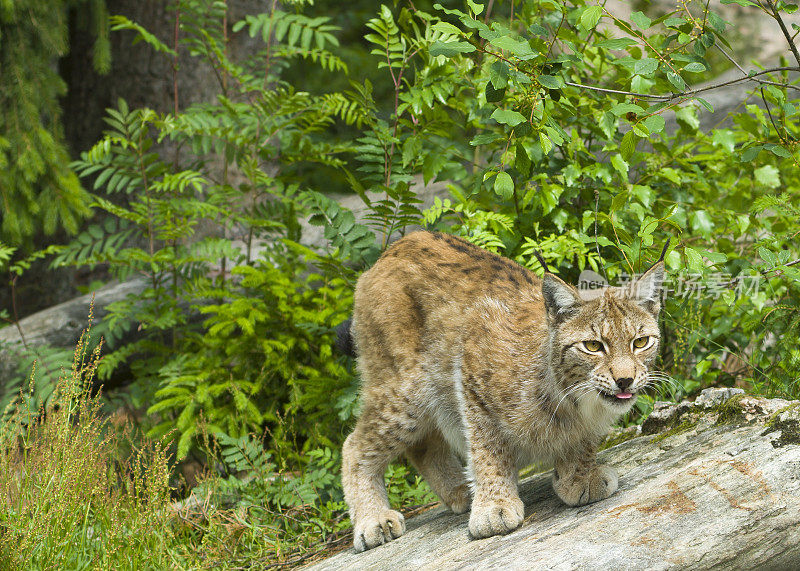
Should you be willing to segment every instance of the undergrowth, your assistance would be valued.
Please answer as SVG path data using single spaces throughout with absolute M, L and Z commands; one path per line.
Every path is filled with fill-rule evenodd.
M 291 461 L 264 449 L 265 439 L 248 434 L 235 439 L 223 433 L 209 434 L 201 429 L 206 465 L 216 467 L 216 473 L 207 472 L 185 500 L 175 502 L 177 472 L 169 441 L 179 435 L 173 433 L 154 441 L 136 433 L 124 416 L 103 414 L 104 396 L 92 390 L 102 345 L 91 346 L 90 328 L 86 329 L 78 342 L 70 370 L 62 370 L 46 406 L 32 410 L 28 394 L 39 373 L 34 363 L 26 388 L 6 408 L 0 428 L 0 569 L 233 569 L 252 566 L 290 566 L 350 545 L 349 522 L 340 486 L 339 449 L 323 448 L 310 451 L 304 471 L 286 469 Z M 387 486 L 391 503 L 409 514 L 437 501 L 427 485 L 405 465 L 394 465 L 388 473 Z
M 413 224 L 456 234 L 542 274 L 538 250 L 551 270 L 573 283 L 588 269 L 619 285 L 650 265 L 668 239 L 661 395 L 644 396 L 626 422 L 640 422 L 658 398 L 683 399 L 708 386 L 740 385 L 762 394 L 800 398 L 800 252 L 798 248 L 800 88 L 789 71 L 800 71 L 800 56 L 782 18 L 796 10 L 795 4 L 731 0 L 747 13 L 772 5 L 769 15 L 784 35 L 793 58 L 774 68 L 748 71 L 727 52 L 731 29 L 712 4 L 687 0 L 656 20 L 637 10 L 622 20 L 596 0 L 535 0 L 479 3 L 469 0 L 459 9 L 413 2 L 381 7 L 358 37 L 374 57 L 368 67 L 382 73 L 391 101 L 378 98 L 381 86 L 351 77 L 331 18 L 305 16 L 313 2 L 293 0 L 233 23 L 223 0 L 175 0 L 175 34 L 170 46 L 124 16 L 111 23 L 175 62 L 179 50 L 204 59 L 220 82 L 217 100 L 189 105 L 174 79 L 175 105 L 169 114 L 119 101 L 108 113 L 106 133 L 71 167 L 94 185 L 93 210 L 104 217 L 66 246 L 31 256 L 55 255 L 55 266 L 102 267 L 116 280 L 140 279 L 143 290 L 111 304 L 98 328 L 109 350 L 103 357 L 83 338 L 70 372 L 57 375 L 64 353 L 36 350 L 37 370 L 17 399 L 23 378 L 3 382 L 0 397 L 7 406 L 0 436 L 0 563 L 23 568 L 207 568 L 296 564 L 344 543 L 348 524 L 340 487 L 338 450 L 358 410 L 358 383 L 351 363 L 334 354 L 334 327 L 351 312 L 353 283 L 393 240 Z M 714 87 L 747 82 L 752 88 L 725 128 L 702 126 L 703 110 L 713 110 L 701 81 L 717 76 L 723 59 L 742 75 Z M 130 383 L 119 399 L 138 412 L 150 441 L 104 416 L 89 379 L 128 373 Z M 430 491 L 408 467 L 398 463 L 387 474 L 392 505 L 430 503 Z M 179 510 L 173 508 L 174 462 L 199 461 L 208 472 Z M 359 216 L 324 194 L 331 187 L 312 182 L 336 178 L 362 199 Z M 21 248 L 0 244 L 0 269 L 13 283 L 29 259 Z M 286 70 L 313 64 L 321 79 L 351 86 L 336 92 L 311 88 Z M 424 209 L 418 188 L 433 181 L 446 182 L 449 193 Z M 246 33 L 262 48 L 252 57 L 243 57 L 230 46 L 231 33 Z M 318 250 L 308 249 L 306 222 L 323 228 Z
M 98 363 L 100 344 L 90 350 L 88 329 L 77 345 L 71 370 L 62 372 L 48 406 L 32 411 L 21 398 L 7 407 L 0 429 L 0 569 L 53 569 L 170 568 L 176 563 L 168 548 L 178 539 L 171 525 L 169 480 L 171 465 L 162 442 L 136 443 L 129 426 L 100 415 L 101 395 L 91 393 L 91 382 Z M 35 366 L 29 380 L 35 383 Z

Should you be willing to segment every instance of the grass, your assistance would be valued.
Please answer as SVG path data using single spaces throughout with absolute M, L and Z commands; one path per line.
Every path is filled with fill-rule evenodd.
M 5 412 L 0 428 L 0 569 L 107 569 L 116 567 L 138 569 L 175 567 L 168 548 L 174 537 L 167 508 L 170 500 L 169 476 L 170 468 L 164 446 L 157 442 L 131 448 L 130 427 L 115 425 L 100 414 L 100 397 L 91 393 L 91 382 L 99 357 L 99 347 L 88 352 L 88 330 L 79 341 L 71 371 L 63 373 L 46 408 L 30 411 L 22 394 Z
M 309 451 L 310 462 L 304 472 L 289 472 L 262 447 L 260 439 L 217 437 L 207 448 L 209 466 L 224 467 L 225 477 L 215 474 L 204 477 L 188 499 L 176 504 L 171 485 L 177 472 L 166 441 L 148 441 L 136 435 L 128 422 L 117 416 L 103 416 L 101 394 L 92 394 L 92 380 L 99 360 L 100 346 L 90 349 L 88 328 L 77 345 L 71 370 L 63 371 L 45 408 L 31 411 L 29 395 L 22 394 L 0 415 L 0 570 L 200 569 L 284 568 L 318 559 L 349 546 L 353 540 L 340 488 L 338 451 L 329 449 Z M 386 478 L 391 501 L 408 515 L 431 507 L 435 498 L 426 484 L 405 465 L 392 465 Z

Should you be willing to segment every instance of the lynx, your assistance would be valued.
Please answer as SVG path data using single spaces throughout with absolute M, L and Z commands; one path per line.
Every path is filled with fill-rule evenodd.
M 390 508 L 383 479 L 389 461 L 404 453 L 439 497 L 455 514 L 470 511 L 468 528 L 473 539 L 508 533 L 522 524 L 524 507 L 517 490 L 519 469 L 535 461 L 553 463 L 553 488 L 562 501 L 573 507 L 604 499 L 616 491 L 619 479 L 612 468 L 596 462 L 596 450 L 613 422 L 632 407 L 638 393 L 653 381 L 649 373 L 659 346 L 658 316 L 664 265 L 661 260 L 629 287 L 582 292 L 548 272 L 542 280 L 526 268 L 451 235 L 417 231 L 396 242 L 357 282 L 351 331 L 362 381 L 363 411 L 343 447 L 343 487 L 354 528 L 354 548 L 361 552 L 402 536 L 405 530 L 404 516 Z

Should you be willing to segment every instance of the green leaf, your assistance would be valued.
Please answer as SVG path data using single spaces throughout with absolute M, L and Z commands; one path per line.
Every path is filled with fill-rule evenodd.
M 650 75 L 655 72 L 658 68 L 659 63 L 656 59 L 650 58 L 646 58 L 639 60 L 635 63 L 634 70 L 635 73 L 641 75 Z
M 706 237 L 710 236 L 714 228 L 714 223 L 706 210 L 698 210 L 693 212 L 690 217 L 692 227 Z
M 702 255 L 715 265 L 720 264 L 725 262 L 729 259 L 726 254 L 719 252 L 707 250 L 702 250 Z
M 467 0 L 467 3 L 469 7 L 475 15 L 476 16 L 480 15 L 483 11 L 484 9 L 484 5 L 482 4 L 477 3 L 472 0 Z
M 645 15 L 640 11 L 638 11 L 631 14 L 630 18 L 633 23 L 637 25 L 640 30 L 645 31 L 651 27 L 652 20 Z
M 590 30 L 594 28 L 600 20 L 602 13 L 602 8 L 598 5 L 594 5 L 586 8 L 580 18 L 580 23 L 586 30 Z
M 720 146 L 726 150 L 727 152 L 732 154 L 735 146 L 735 137 L 733 131 L 726 129 L 719 129 L 714 131 L 712 138 L 714 144 Z
M 633 123 L 632 128 L 633 132 L 640 137 L 644 138 L 648 138 L 650 133 L 645 124 L 640 122 L 641 123 Z
M 616 119 L 613 113 L 605 110 L 600 117 L 598 123 L 605 136 L 609 139 L 611 139 L 616 131 Z
M 692 130 L 697 130 L 700 124 L 695 111 L 694 107 L 686 106 L 678 110 L 675 115 L 677 121 L 681 124 Z
M 702 257 L 698 252 L 689 246 L 685 246 L 684 250 L 687 260 L 687 268 L 692 272 L 698 273 L 702 273 L 704 266 L 703 262 Z
M 184 459 L 188 454 L 190 446 L 196 430 L 196 426 L 190 426 L 186 431 L 182 433 L 177 446 L 176 458 L 180 460 Z
M 637 139 L 633 131 L 628 131 L 623 137 L 621 144 L 621 154 L 624 159 L 629 160 L 633 154 L 635 150 L 636 143 Z
M 651 115 L 643 120 L 644 124 L 652 135 L 660 132 L 665 128 L 665 120 L 662 116 L 658 115 Z
M 663 22 L 664 26 L 677 29 L 684 25 L 688 23 L 685 17 L 668 17 Z
M 495 109 L 491 116 L 494 119 L 499 123 L 509 125 L 513 127 L 527 120 L 522 114 L 516 111 L 503 109 Z
M 468 42 L 463 41 L 447 42 L 436 41 L 430 47 L 429 52 L 431 56 L 438 56 L 442 55 L 446 57 L 453 57 L 459 54 L 474 52 L 476 48 Z
M 560 78 L 548 75 L 539 75 L 536 80 L 544 87 L 550 89 L 559 89 L 563 87 L 563 84 Z
M 644 113 L 644 109 L 636 104 L 626 103 L 620 103 L 611 108 L 611 111 L 615 116 L 619 117 L 625 114 L 633 112 L 637 114 Z
M 630 194 L 626 191 L 622 191 L 614 196 L 612 200 L 610 211 L 614 212 L 619 210 L 626 204 Z
M 754 170 L 754 175 L 756 180 L 762 185 L 772 189 L 778 188 L 780 185 L 780 177 L 778 169 L 771 165 L 765 165 Z
M 767 249 L 763 247 L 759 247 L 758 252 L 760 258 L 768 263 L 772 266 L 778 265 L 778 260 L 774 253 Z
M 497 89 L 501 89 L 507 86 L 508 83 L 509 71 L 508 65 L 502 60 L 497 60 L 489 67 L 489 77 L 493 86 Z
M 491 81 L 488 81 L 486 87 L 485 91 L 486 101 L 492 103 L 501 101 L 505 95 L 506 91 L 505 87 L 496 90 Z
M 706 100 L 702 98 L 696 96 L 695 100 L 703 106 L 708 111 L 713 113 L 714 111 L 714 107 Z
M 543 154 L 547 155 L 552 149 L 553 145 L 552 141 L 542 132 L 540 132 L 539 135 L 540 140 L 540 144 Z
M 490 144 L 496 141 L 504 138 L 500 134 L 496 133 L 488 132 L 490 133 L 482 133 L 475 136 L 470 142 L 470 146 L 476 146 Z
M 514 184 L 512 179 L 508 173 L 502 171 L 497 174 L 494 183 L 494 190 L 496 194 L 506 200 L 510 200 L 513 196 L 514 190 Z
M 681 93 L 685 90 L 686 86 L 685 81 L 681 77 L 681 76 L 673 72 L 668 72 L 667 77 L 668 81 L 674 86 L 679 93 Z
M 518 141 L 516 145 L 516 150 L 515 167 L 520 174 L 524 177 L 530 177 L 531 161 L 523 144 Z
M 697 62 L 693 62 L 688 64 L 684 67 L 684 71 L 693 73 L 697 73 L 706 71 L 706 66 L 701 63 Z
M 631 38 L 619 38 L 615 39 L 610 39 L 601 41 L 596 43 L 595 46 L 609 49 L 620 50 L 625 48 L 629 46 L 637 44 L 635 40 Z
M 629 169 L 629 165 L 618 153 L 611 158 L 611 163 L 614 168 L 619 172 L 623 179 L 627 179 Z
M 792 152 L 780 145 L 772 144 L 767 144 L 763 146 L 767 150 L 771 152 L 775 155 L 785 158 L 792 158 Z
M 455 35 L 462 35 L 465 33 L 457 27 L 447 22 L 441 21 L 433 25 L 432 29 L 446 34 Z
M 537 54 L 531 49 L 531 48 L 527 41 L 518 41 L 508 36 L 500 36 L 500 37 L 492 39 L 489 43 L 501 49 L 509 51 L 522 59 L 529 59 Z
M 758 156 L 760 152 L 765 147 L 762 145 L 755 145 L 746 149 L 742 154 L 740 158 L 741 162 L 747 162 L 751 161 Z

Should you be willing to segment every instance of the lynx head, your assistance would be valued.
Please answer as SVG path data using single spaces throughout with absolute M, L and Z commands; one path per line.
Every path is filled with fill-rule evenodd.
M 550 365 L 559 384 L 558 389 L 565 394 L 573 394 L 572 400 L 600 403 L 608 412 L 622 414 L 632 407 L 639 392 L 648 385 L 649 371 L 657 356 L 659 340 L 658 314 L 660 310 L 660 297 L 664 273 L 664 263 L 660 261 L 636 281 L 625 287 L 611 287 L 583 293 L 550 273 L 545 275 L 542 286 L 550 339 Z

